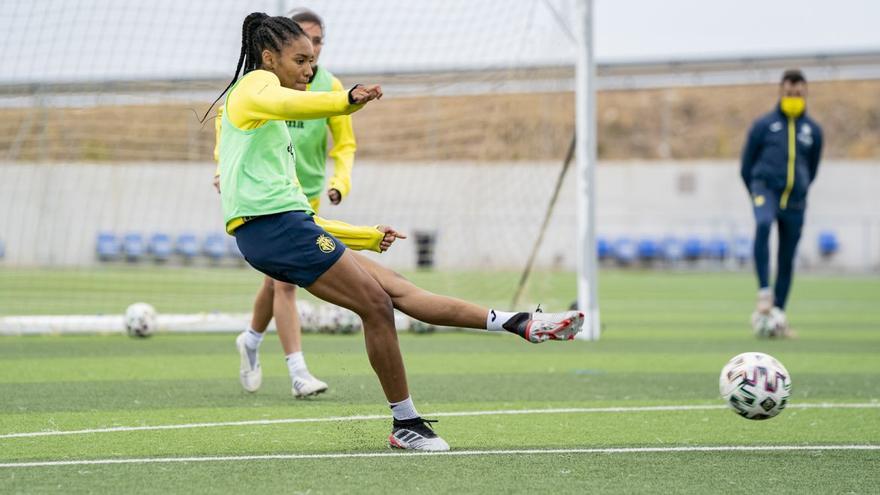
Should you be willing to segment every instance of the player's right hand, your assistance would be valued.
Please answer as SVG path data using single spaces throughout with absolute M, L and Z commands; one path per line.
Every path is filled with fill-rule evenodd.
M 376 228 L 385 235 L 380 243 L 380 252 L 384 252 L 389 249 L 396 239 L 405 239 L 408 237 L 402 233 L 395 231 L 392 227 L 385 225 L 380 225 Z
M 380 99 L 383 95 L 382 90 L 380 85 L 372 85 L 368 86 L 362 85 L 357 85 L 351 89 L 349 93 L 349 98 L 352 103 L 360 105 L 376 99 Z

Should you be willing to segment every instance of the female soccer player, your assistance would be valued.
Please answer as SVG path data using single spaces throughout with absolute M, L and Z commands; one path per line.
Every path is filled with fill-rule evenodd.
M 265 332 L 274 315 L 278 335 L 284 352 L 291 381 L 291 393 L 297 398 L 320 394 L 328 390 L 328 385 L 310 374 L 302 350 L 301 326 L 296 304 L 296 286 L 266 276 L 256 296 L 250 326 L 236 338 L 236 346 L 240 355 L 240 382 L 245 391 L 254 392 L 261 387 L 262 373 L 258 351 Z M 321 119 L 285 121 L 295 152 L 295 166 L 297 178 L 314 212 L 318 213 L 325 184 L 327 157 L 327 132 L 329 127 L 333 138 L 333 147 L 328 154 L 334 161 L 334 174 L 326 191 L 331 204 L 339 204 L 351 188 L 351 170 L 356 149 L 356 145 L 350 115 L 344 114 Z M 314 50 L 313 72 L 306 84 L 298 80 L 292 89 L 310 91 L 344 91 L 342 83 L 318 63 L 324 37 L 324 25 L 322 17 L 307 9 L 298 9 L 288 14 L 305 32 Z M 388 232 L 381 232 L 372 227 L 353 227 L 342 224 L 334 224 L 332 233 L 338 237 L 341 228 L 346 229 L 344 242 L 349 248 L 379 250 L 379 243 Z M 218 143 L 222 117 L 220 110 L 217 120 Z M 328 229 L 327 223 L 318 222 L 323 228 Z M 393 242 L 395 236 L 387 236 L 389 241 Z
M 249 264 L 270 277 L 300 286 L 319 298 L 354 311 L 363 322 L 367 354 L 391 408 L 393 419 L 389 444 L 396 448 L 423 450 L 449 450 L 449 445 L 419 416 L 411 398 L 394 325 L 394 307 L 421 321 L 438 325 L 508 331 L 535 343 L 551 340 L 570 340 L 581 330 L 584 315 L 576 311 L 554 314 L 494 311 L 453 298 L 433 294 L 419 288 L 387 268 L 345 249 L 338 241 L 315 223 L 312 209 L 293 172 L 295 151 L 283 121 L 349 114 L 382 96 L 381 87 L 357 85 L 347 91 L 305 92 L 292 89 L 308 81 L 312 73 L 313 48 L 301 27 L 287 17 L 270 17 L 262 13 L 249 14 L 243 22 L 241 55 L 225 102 L 220 142 L 221 196 L 227 231 L 235 236 L 238 245 Z

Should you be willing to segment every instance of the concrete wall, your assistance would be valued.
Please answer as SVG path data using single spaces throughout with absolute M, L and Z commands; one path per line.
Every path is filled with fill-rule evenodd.
M 0 238 L 6 245 L 5 266 L 84 266 L 95 263 L 95 235 L 98 230 L 178 233 L 191 230 L 200 235 L 223 230 L 219 199 L 210 184 L 214 167 L 212 163 L 46 164 L 0 164 Z M 419 229 L 438 233 L 436 262 L 440 268 L 519 267 L 525 262 L 559 171 L 559 163 L 374 163 L 359 161 L 355 168 L 353 193 L 338 207 L 325 203 L 322 215 L 359 224 L 388 223 L 412 234 Z M 597 170 L 598 232 L 613 239 L 618 236 L 751 235 L 753 224 L 750 207 L 735 162 L 662 162 L 603 162 Z M 880 264 L 880 162 L 825 162 L 810 197 L 807 225 L 799 256 L 803 264 L 817 264 L 816 235 L 821 229 L 835 230 L 841 239 L 842 249 L 831 266 L 854 271 L 877 270 Z M 542 266 L 575 267 L 575 219 L 574 176 L 570 170 L 538 260 Z M 387 264 L 402 268 L 415 266 L 415 248 L 412 239 L 382 257 Z

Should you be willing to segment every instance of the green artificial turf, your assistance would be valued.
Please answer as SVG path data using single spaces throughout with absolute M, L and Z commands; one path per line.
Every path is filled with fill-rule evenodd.
M 800 276 L 796 282 L 788 314 L 801 338 L 789 341 L 756 341 L 747 323 L 755 298 L 751 275 L 732 273 L 603 272 L 600 286 L 603 334 L 598 342 L 551 342 L 534 346 L 512 335 L 459 332 L 400 336 L 413 397 L 423 416 L 440 418 L 435 428 L 457 451 L 631 448 L 880 445 L 880 279 L 860 277 Z M 237 380 L 238 360 L 231 334 L 160 334 L 148 339 L 132 339 L 121 335 L 0 337 L 0 463 L 192 457 L 385 453 L 390 423 L 384 399 L 366 357 L 361 336 L 305 335 L 304 348 L 311 372 L 331 384 L 330 392 L 311 400 L 293 400 L 279 342 L 271 335 L 261 348 L 265 383 L 256 395 L 242 392 Z M 501 453 L 454 457 L 428 456 L 225 460 L 0 468 L 0 493 L 66 492 L 169 493 L 587 493 L 876 492 L 880 483 L 880 450 L 645 452 L 624 450 L 611 453 Z M 149 296 L 161 312 L 196 311 L 215 296 L 245 312 L 260 279 L 248 270 L 220 269 L 213 287 L 198 284 L 213 276 L 205 269 L 162 272 L 162 284 L 148 285 L 149 270 L 54 273 L 35 271 L 0 277 L 0 294 L 17 298 L 15 308 L 35 308 L 42 296 L 55 298 L 51 312 L 100 313 Z M 783 361 L 793 377 L 791 407 L 770 421 L 748 421 L 723 408 L 717 392 L 719 370 L 731 356 L 746 351 L 764 351 Z M 510 296 L 516 273 L 410 273 L 420 285 L 501 306 Z M 564 273 L 539 273 L 528 292 L 528 301 L 543 302 L 548 311 L 560 309 L 572 299 L 573 275 Z M 188 424 L 209 423 L 198 427 L 1 438 L 12 433 Z M 117 285 L 105 292 L 91 290 L 112 279 Z M 203 292 L 204 299 L 181 296 Z M 575 411 L 540 412 L 561 407 Z M 485 415 L 465 415 L 477 411 L 494 411 Z M 259 424 L 214 424 L 253 421 Z M 305 422 L 272 422 L 300 418 Z

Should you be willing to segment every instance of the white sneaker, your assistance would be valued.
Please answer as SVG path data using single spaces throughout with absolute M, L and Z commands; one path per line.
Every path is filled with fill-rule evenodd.
M 548 340 L 573 340 L 576 334 L 582 330 L 584 319 L 584 313 L 577 311 L 570 311 L 559 313 L 545 313 L 538 311 L 532 313 L 519 313 L 506 322 L 503 326 L 506 330 L 516 334 L 533 343 L 541 343 Z
M 773 336 L 776 337 L 789 339 L 793 339 L 797 338 L 797 334 L 791 327 L 785 313 L 781 308 L 773 307 L 771 313 L 774 317 L 776 321 L 776 330 Z
M 248 350 L 245 344 L 246 333 L 241 333 L 236 339 L 236 346 L 240 355 L 240 382 L 243 388 L 249 392 L 255 392 L 260 388 L 262 380 L 262 372 L 258 352 L 254 353 L 255 358 L 252 364 L 248 354 Z
M 427 420 L 419 417 L 407 420 L 394 420 L 392 432 L 389 438 L 389 445 L 391 448 L 426 451 L 449 451 L 450 447 L 447 442 L 438 436 L 429 425 L 436 420 Z
M 328 390 L 328 384 L 314 377 L 305 377 L 305 378 L 297 376 L 298 377 L 293 377 L 292 393 L 295 398 L 301 398 L 318 395 Z
M 768 288 L 766 289 L 762 289 L 758 291 L 756 306 L 756 311 L 761 314 L 765 315 L 769 315 L 773 308 L 774 300 L 774 296 L 771 290 Z

